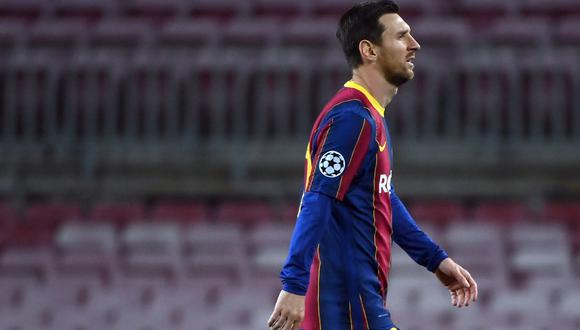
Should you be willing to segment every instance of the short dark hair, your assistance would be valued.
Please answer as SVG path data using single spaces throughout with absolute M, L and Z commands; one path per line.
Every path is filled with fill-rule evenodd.
M 361 40 L 368 40 L 375 44 L 381 43 L 381 36 L 385 28 L 379 23 L 379 19 L 382 15 L 390 13 L 399 13 L 399 5 L 393 1 L 387 0 L 381 1 L 373 1 L 361 3 L 354 6 L 342 15 L 337 30 L 336 35 L 341 44 L 347 60 L 351 67 L 355 68 L 362 64 L 362 59 L 359 50 L 359 44 Z

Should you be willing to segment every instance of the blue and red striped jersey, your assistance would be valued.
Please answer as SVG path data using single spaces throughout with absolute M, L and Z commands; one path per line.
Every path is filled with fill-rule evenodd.
M 364 87 L 350 80 L 327 104 L 318 117 L 311 132 L 307 148 L 305 166 L 304 193 L 287 260 L 281 272 L 283 289 L 292 293 L 306 295 L 306 315 L 302 326 L 304 330 L 327 329 L 389 329 L 393 326 L 386 304 L 392 238 L 415 260 L 433 271 L 447 254 L 419 229 L 391 187 L 392 171 L 392 149 L 383 107 Z

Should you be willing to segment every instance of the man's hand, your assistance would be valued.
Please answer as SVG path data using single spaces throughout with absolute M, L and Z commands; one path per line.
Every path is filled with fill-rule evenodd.
M 304 318 L 305 304 L 305 297 L 303 296 L 293 294 L 282 290 L 279 295 L 273 312 L 268 321 L 268 325 L 271 330 L 298 330 Z
M 477 284 L 468 271 L 456 263 L 451 258 L 447 258 L 441 262 L 435 273 L 436 276 L 439 280 L 449 291 L 451 295 L 451 301 L 453 305 L 458 307 L 469 306 L 469 301 L 476 301 L 478 294 Z

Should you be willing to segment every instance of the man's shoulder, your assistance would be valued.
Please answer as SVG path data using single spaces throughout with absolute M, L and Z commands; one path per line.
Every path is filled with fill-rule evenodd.
M 337 116 L 349 118 L 361 117 L 369 121 L 373 121 L 370 111 L 365 105 L 363 96 L 355 90 L 350 88 L 341 88 L 325 106 L 323 112 L 328 117 L 337 117 Z

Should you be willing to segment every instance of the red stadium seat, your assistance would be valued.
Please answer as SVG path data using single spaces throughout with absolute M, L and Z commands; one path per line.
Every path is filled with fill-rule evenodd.
M 523 8 L 525 14 L 535 15 L 552 16 L 558 17 L 573 14 L 580 14 L 580 3 L 576 0 L 523 0 Z
M 299 1 L 295 0 L 252 0 L 252 16 L 259 17 L 277 17 L 285 19 L 300 16 L 306 13 L 309 6 L 309 2 L 303 0 Z
M 580 224 L 580 202 L 553 202 L 547 204 L 544 209 L 543 216 L 542 218 L 552 221 L 556 221 L 569 223 L 576 226 Z
M 220 40 L 222 26 L 215 20 L 206 18 L 199 18 L 201 19 L 189 20 L 174 20 L 164 25 L 159 31 L 158 42 L 165 46 L 179 46 L 186 48 L 205 46 L 213 42 L 216 42 Z
M 148 22 L 135 19 L 107 19 L 100 22 L 91 33 L 91 45 L 109 47 L 132 48 L 143 44 L 147 41 L 150 40 L 153 35 L 152 27 Z
M 211 17 L 221 21 L 233 18 L 237 16 L 241 16 L 245 13 L 248 13 L 250 8 L 248 1 L 226 0 L 194 0 L 192 4 L 192 12 L 195 17 Z
M 45 224 L 40 223 L 36 224 L 32 223 L 18 223 L 4 228 L 4 238 L 3 243 L 7 246 L 46 246 L 51 242 L 54 231 L 54 226 L 48 226 Z
M 560 20 L 558 24 L 556 33 L 555 38 L 558 44 L 564 46 L 577 46 L 580 42 L 580 15 Z
M 535 47 L 546 45 L 549 40 L 549 24 L 545 19 L 537 18 L 506 18 L 496 22 L 486 29 L 482 29 L 481 37 L 485 41 L 494 45 L 503 45 L 511 47 L 517 46 L 522 47 L 528 46 Z
M 285 29 L 281 31 L 282 44 L 289 45 L 317 46 L 319 50 L 323 46 L 336 43 L 336 39 L 335 35 L 336 31 L 336 19 L 323 19 L 313 20 L 310 18 L 305 18 L 301 19 L 296 19 L 287 24 Z
M 217 221 L 230 222 L 237 222 L 245 224 L 251 224 L 270 221 L 273 217 L 272 211 L 266 203 L 260 202 L 225 202 L 218 207 L 216 218 Z
M 527 206 L 523 204 L 503 202 L 505 203 L 483 203 L 479 204 L 475 207 L 474 216 L 476 220 L 487 221 L 509 222 L 520 221 L 524 221 L 530 219 L 530 215 Z
M 452 18 L 430 18 L 426 19 L 419 19 L 413 23 L 413 35 L 421 45 L 429 45 L 429 47 L 454 46 L 458 46 L 465 42 L 469 39 L 470 33 L 469 28 L 464 19 Z
M 43 0 L 0 0 L 0 18 L 9 17 L 16 17 L 28 19 L 35 19 L 41 16 L 49 11 L 50 6 L 50 2 Z
M 177 203 L 163 202 L 157 204 L 154 208 L 152 214 L 152 219 L 158 221 L 166 221 L 195 222 L 207 220 L 209 215 L 208 212 L 208 208 L 206 204 L 201 202 L 193 202 L 189 203 L 185 202 Z
M 72 17 L 80 18 L 87 21 L 95 21 L 102 18 L 116 13 L 120 2 L 113 0 L 101 0 L 97 1 L 91 0 L 51 0 L 53 13 L 57 17 L 69 18 Z
M 459 0 L 457 6 L 457 11 L 461 16 L 478 25 L 490 24 L 490 22 L 508 15 L 518 12 L 520 9 L 520 1 L 488 0 L 484 1 L 478 0 Z
M 108 221 L 121 225 L 123 225 L 130 221 L 139 220 L 143 220 L 145 217 L 145 211 L 143 205 L 139 203 L 102 203 L 94 206 L 90 213 L 89 218 L 90 220 L 101 221 L 101 220 Z
M 460 202 L 452 201 L 433 201 L 431 202 L 417 202 L 412 204 L 410 208 L 410 212 L 413 217 L 419 221 L 423 220 L 426 221 L 431 221 L 441 223 L 446 223 L 458 220 L 464 220 L 466 213 L 465 207 Z
M 82 43 L 88 32 L 88 25 L 87 21 L 75 19 L 76 20 L 64 20 L 48 20 L 38 21 L 31 29 L 29 35 L 29 41 L 30 46 L 51 47 L 54 49 L 70 48 L 75 47 Z
M 266 47 L 274 42 L 279 33 L 279 28 L 281 23 L 273 19 L 265 18 L 261 19 L 253 19 L 235 20 L 229 23 L 223 32 L 223 41 L 225 45 L 230 46 L 253 48 L 259 47 L 260 48 Z
M 17 218 L 17 213 L 13 206 L 7 202 L 0 202 L 0 227 L 10 224 L 14 223 Z
M 288 203 L 284 205 L 281 208 L 280 220 L 284 222 L 294 223 L 296 221 L 300 205 L 300 203 Z
M 26 224 L 37 225 L 40 227 L 50 227 L 54 228 L 63 221 L 81 218 L 81 207 L 71 202 L 59 202 L 57 203 L 44 203 L 34 204 L 28 207 L 25 212 L 24 221 Z
M 171 19 L 181 13 L 185 13 L 189 9 L 190 5 L 189 1 L 177 0 L 166 0 L 162 1 L 154 0 L 130 0 L 124 2 L 122 10 L 131 16 L 147 20 L 156 23 L 161 23 Z
M 17 46 L 23 44 L 27 30 L 27 24 L 23 20 L 19 19 L 9 19 L 5 18 L 0 20 L 0 52 L 10 51 Z

